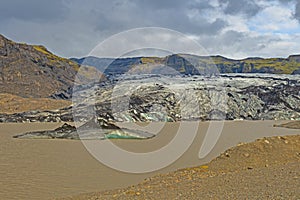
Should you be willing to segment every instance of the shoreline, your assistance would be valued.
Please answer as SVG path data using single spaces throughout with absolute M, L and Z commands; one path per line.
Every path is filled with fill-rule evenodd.
M 111 169 L 95 159 L 87 150 L 81 141 L 77 140 L 47 139 L 15 139 L 11 136 L 27 131 L 53 129 L 63 123 L 18 123 L 0 124 L 0 154 L 0 168 L 1 186 L 0 197 L 7 199 L 26 199 L 29 195 L 31 199 L 50 199 L 77 195 L 102 190 L 102 191 L 119 188 L 123 188 L 140 183 L 145 179 L 152 177 L 158 174 L 164 174 L 184 168 L 202 165 L 209 162 L 227 149 L 240 143 L 249 142 L 261 137 L 283 135 L 299 135 L 299 130 L 295 129 L 277 128 L 273 127 L 274 124 L 279 124 L 288 121 L 226 121 L 220 138 L 211 153 L 205 159 L 199 159 L 198 153 L 209 124 L 209 122 L 201 122 L 195 140 L 188 150 L 177 160 L 169 166 L 158 171 L 145 174 L 132 174 L 124 173 Z M 152 151 L 159 149 L 167 144 L 173 138 L 178 126 L 176 123 L 167 123 L 157 136 L 148 140 L 123 140 L 121 139 L 113 140 L 113 143 L 123 149 L 139 153 Z
M 104 199 L 154 199 L 158 198 L 171 199 L 196 199 L 200 198 L 209 199 L 239 199 L 244 198 L 257 199 L 272 198 L 299 199 L 300 195 L 299 189 L 300 185 L 300 134 L 293 136 L 280 136 L 258 139 L 254 142 L 242 144 L 228 149 L 210 162 L 200 166 L 180 169 L 166 174 L 159 174 L 144 180 L 139 184 L 130 186 L 125 188 L 77 195 L 72 197 L 60 198 L 62 200 Z M 280 156 L 279 152 L 284 154 Z

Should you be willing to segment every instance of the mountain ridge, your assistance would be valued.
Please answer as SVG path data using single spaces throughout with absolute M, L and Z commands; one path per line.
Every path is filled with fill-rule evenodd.
M 220 55 L 206 56 L 202 56 L 187 54 L 174 54 L 164 57 L 144 57 L 112 58 L 99 58 L 94 56 L 90 56 L 79 58 L 69 58 L 80 65 L 82 64 L 95 67 L 105 74 L 120 74 L 132 71 L 133 68 L 143 67 L 152 65 L 152 68 L 156 68 L 162 65 L 169 67 L 182 74 L 188 75 L 189 74 L 201 74 L 201 70 L 208 68 L 215 68 L 220 73 L 259 73 L 282 74 L 300 74 L 300 55 L 291 55 L 286 58 L 268 58 L 252 57 L 241 59 L 231 59 Z M 196 68 L 197 73 L 195 73 L 195 69 L 191 68 Z
M 164 57 L 146 57 L 116 58 L 118 59 L 108 58 L 86 57 L 80 59 L 74 58 L 69 59 L 60 57 L 50 52 L 46 47 L 39 45 L 28 45 L 24 43 L 18 43 L 8 39 L 0 34 L 0 93 L 6 93 L 19 96 L 25 98 L 42 98 L 71 99 L 72 90 L 76 75 L 81 83 L 97 80 L 103 80 L 105 75 L 126 74 L 124 73 L 137 74 L 150 73 L 172 75 L 212 75 L 220 73 L 259 73 L 282 74 L 300 74 L 300 55 L 291 55 L 286 58 L 248 58 L 237 60 L 224 57 L 220 55 L 210 56 L 199 56 L 187 54 L 175 54 Z M 79 69 L 83 69 L 78 73 Z

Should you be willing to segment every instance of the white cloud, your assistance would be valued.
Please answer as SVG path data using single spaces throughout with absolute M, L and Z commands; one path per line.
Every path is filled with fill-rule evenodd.
M 298 21 L 294 18 L 293 17 L 293 11 L 291 6 L 284 6 L 281 4 L 274 5 L 270 4 L 257 15 L 248 22 L 251 27 L 257 31 L 262 32 L 290 32 L 294 30 L 299 29 L 299 25 Z
M 226 16 L 227 22 L 228 22 L 228 26 L 225 28 L 224 28 L 223 32 L 228 32 L 226 31 L 232 30 L 240 32 L 248 32 L 250 31 L 248 26 L 247 25 L 247 19 L 244 18 L 240 16 Z
M 180 0 L 125 0 L 91 0 L 85 3 L 79 0 L 56 0 L 56 4 L 51 4 L 50 11 L 54 10 L 53 15 L 49 16 L 49 11 L 42 15 L 38 12 L 32 12 L 39 10 L 43 11 L 46 7 L 40 8 L 42 4 L 36 4 L 37 0 L 27 0 L 28 6 L 28 11 L 25 17 L 14 11 L 19 0 L 10 0 L 9 3 L 1 5 L 4 10 L 0 15 L 0 33 L 14 40 L 24 42 L 44 45 L 53 52 L 66 57 L 78 57 L 85 56 L 100 42 L 112 35 L 133 28 L 155 26 L 173 29 L 183 33 L 196 40 L 212 54 L 219 54 L 235 58 L 254 56 L 264 56 L 268 57 L 277 56 L 285 57 L 291 54 L 300 53 L 299 48 L 300 41 L 299 37 L 300 29 L 299 21 L 300 5 L 299 0 L 191 0 L 184 1 Z

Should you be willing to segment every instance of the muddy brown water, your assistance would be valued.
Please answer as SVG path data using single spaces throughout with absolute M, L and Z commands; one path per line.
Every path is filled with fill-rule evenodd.
M 117 171 L 106 166 L 95 159 L 86 149 L 81 141 L 67 140 L 23 139 L 13 139 L 12 136 L 23 132 L 38 130 L 52 129 L 57 127 L 62 124 L 56 123 L 0 124 L 0 199 L 50 199 L 76 195 L 82 193 L 98 191 L 125 187 L 130 185 L 139 183 L 144 179 L 159 173 L 164 173 L 182 168 L 204 164 L 212 159 L 228 148 L 242 142 L 249 142 L 261 137 L 279 135 L 293 135 L 300 134 L 300 130 L 296 130 L 281 128 L 274 128 L 273 124 L 283 123 L 278 121 L 229 121 L 224 124 L 221 136 L 217 143 L 208 156 L 203 159 L 198 159 L 198 153 L 209 124 L 209 122 L 200 122 L 198 133 L 191 147 L 175 162 L 167 167 L 155 172 L 140 174 L 132 174 Z M 177 131 L 178 123 L 167 123 L 157 136 L 149 140 L 114 140 L 115 144 L 124 149 L 136 152 L 146 152 L 156 150 L 169 143 Z

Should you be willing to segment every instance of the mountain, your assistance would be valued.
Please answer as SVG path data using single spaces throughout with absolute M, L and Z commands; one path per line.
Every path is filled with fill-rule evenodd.
M 165 74 L 181 74 L 190 75 L 200 74 L 209 75 L 219 73 L 262 73 L 285 74 L 300 74 L 300 55 L 292 55 L 287 58 L 250 58 L 239 60 L 230 59 L 220 56 L 200 56 L 184 54 L 176 54 L 163 57 L 148 57 L 116 58 L 118 59 L 107 58 L 87 57 L 79 59 L 75 58 L 67 59 L 55 55 L 42 46 L 19 43 L 14 42 L 0 35 L 0 93 L 6 93 L 22 97 L 41 98 L 48 97 L 62 99 L 68 99 L 70 96 L 75 77 L 81 65 L 85 70 L 81 70 L 79 80 L 83 82 L 96 78 L 102 79 L 103 75 L 100 71 L 106 75 L 125 74 L 123 73 L 136 74 L 150 73 Z
M 111 58 L 84 57 L 79 59 L 74 58 L 70 59 L 80 64 L 93 66 L 107 75 L 111 75 L 129 73 L 168 73 L 166 74 L 177 73 L 188 75 L 188 74 L 195 75 L 201 74 L 208 75 L 218 73 L 259 73 L 282 74 L 300 74 L 300 55 L 292 55 L 287 58 L 249 58 L 238 60 L 230 59 L 220 56 L 200 56 L 184 54 L 176 54 L 163 57 L 144 57 L 122 58 L 113 59 Z
M 2 35 L 0 35 L 0 93 L 6 93 L 27 98 L 36 98 L 49 97 L 62 99 L 66 99 L 70 97 L 70 91 L 73 85 L 75 76 L 80 66 L 76 63 L 68 59 L 57 56 L 53 54 L 44 47 L 36 45 L 30 45 L 14 42 L 6 38 Z M 79 77 L 80 81 L 87 81 L 90 77 L 88 76 L 101 76 L 101 74 L 94 68 L 89 67 L 83 75 Z
M 135 66 L 141 63 L 141 57 L 129 58 L 119 58 L 115 59 L 111 58 L 99 58 L 91 56 L 82 58 L 78 59 L 74 58 L 69 59 L 81 65 L 93 66 L 97 68 L 100 71 L 107 75 L 116 74 L 121 74 L 125 73 L 133 66 Z

